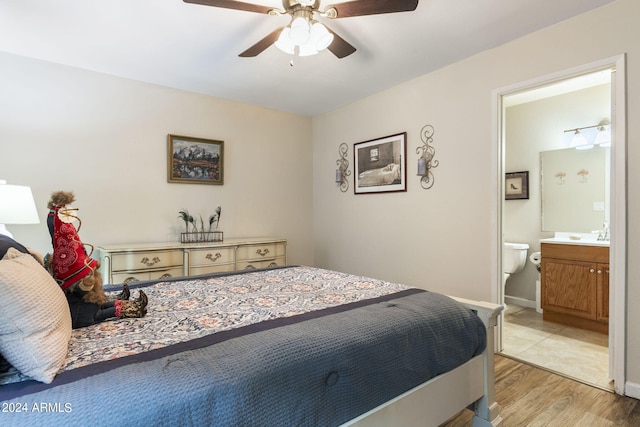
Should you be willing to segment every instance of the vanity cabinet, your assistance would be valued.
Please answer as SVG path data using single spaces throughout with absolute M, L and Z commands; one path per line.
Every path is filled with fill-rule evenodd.
M 100 269 L 104 283 L 126 283 L 131 281 L 148 280 L 222 272 L 286 265 L 286 240 L 269 238 L 247 238 L 243 239 L 231 239 L 220 242 L 191 243 L 187 244 L 174 243 L 108 245 L 97 247 L 98 257 L 101 264 Z
M 609 299 L 609 247 L 600 246 L 541 243 L 541 305 L 543 309 L 543 319 L 572 326 L 604 333 L 608 333 Z

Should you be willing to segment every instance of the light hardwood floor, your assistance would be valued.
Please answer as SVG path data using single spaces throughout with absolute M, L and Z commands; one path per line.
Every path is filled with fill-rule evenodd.
M 495 360 L 496 398 L 506 427 L 536 426 L 561 427 L 586 426 L 593 427 L 618 426 L 622 427 L 640 426 L 640 402 L 634 399 L 617 395 L 607 391 L 572 380 L 503 356 L 496 356 Z M 467 409 L 442 426 L 448 427 L 471 426 L 472 412 Z

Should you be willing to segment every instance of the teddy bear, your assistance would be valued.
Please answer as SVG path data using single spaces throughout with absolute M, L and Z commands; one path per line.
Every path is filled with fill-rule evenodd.
M 114 318 L 140 318 L 146 315 L 148 302 L 148 296 L 140 289 L 138 298 L 130 300 L 130 290 L 124 283 L 122 292 L 114 297 L 110 297 L 105 294 L 101 275 L 99 271 L 99 262 L 91 257 L 91 251 L 88 255 L 84 246 L 92 246 L 83 244 L 78 235 L 81 224 L 80 218 L 76 215 L 77 209 L 68 206 L 76 200 L 73 192 L 65 191 L 57 191 L 52 193 L 48 205 L 49 211 L 47 219 L 47 225 L 52 239 L 53 253 L 45 256 L 45 266 L 63 290 L 67 299 L 71 314 L 73 329 L 88 326 Z

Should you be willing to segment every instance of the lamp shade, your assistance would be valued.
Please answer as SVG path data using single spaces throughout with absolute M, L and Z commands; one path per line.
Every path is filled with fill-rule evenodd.
M 590 145 L 587 140 L 583 134 L 578 130 L 576 130 L 573 136 L 571 143 L 571 147 L 573 148 L 582 149 L 586 149 L 594 147 L 591 143 Z
M 295 45 L 291 39 L 290 34 L 290 27 L 285 27 L 282 31 L 278 39 L 275 43 L 276 47 L 286 53 L 290 54 L 294 54 Z
M 595 139 L 594 144 L 603 147 L 607 147 L 611 145 L 611 131 L 610 129 L 603 126 L 601 126 L 598 130 L 598 132 Z
M 310 29 L 310 25 L 307 19 L 303 17 L 296 17 L 293 21 L 290 26 L 290 31 L 289 35 L 294 44 L 299 45 L 306 43 L 309 38 Z
M 327 48 L 333 41 L 334 35 L 330 33 L 324 25 L 316 21 L 312 26 L 310 32 L 310 41 L 314 46 L 317 51 L 321 51 Z
M 4 184 L 0 182 L 0 224 L 36 224 L 40 222 L 38 214 L 32 193 L 30 187 Z

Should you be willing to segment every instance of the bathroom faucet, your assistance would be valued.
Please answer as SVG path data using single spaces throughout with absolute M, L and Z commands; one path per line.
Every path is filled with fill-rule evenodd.
M 599 233 L 598 237 L 597 238 L 598 241 L 609 241 L 609 227 L 607 222 L 603 222 L 603 228 Z

